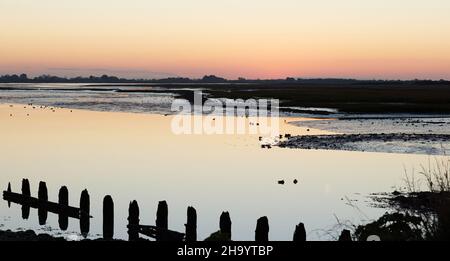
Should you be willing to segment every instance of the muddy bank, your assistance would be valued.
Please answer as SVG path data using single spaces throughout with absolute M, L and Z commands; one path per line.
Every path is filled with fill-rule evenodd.
M 31 230 L 14 232 L 10 230 L 2 231 L 0 229 L 0 241 L 65 241 L 65 239 L 61 237 L 56 237 L 46 234 L 37 234 L 33 231 Z
M 277 145 L 282 148 L 314 149 L 329 150 L 364 151 L 371 152 L 402 153 L 439 155 L 447 153 L 445 148 L 450 148 L 450 134 L 420 134 L 398 133 L 380 134 L 349 134 L 327 135 L 316 135 L 298 136 L 290 137 L 286 140 L 279 142 Z
M 442 206 L 448 206 L 450 201 L 450 192 L 446 191 L 434 192 L 426 191 L 405 193 L 396 191 L 386 194 L 373 194 L 371 197 L 374 201 L 377 206 L 381 207 L 407 210 L 411 210 L 421 212 L 431 212 L 435 213 L 442 209 Z
M 440 115 L 442 116 L 421 115 L 420 117 L 417 115 L 382 114 L 378 115 L 369 115 L 349 116 L 346 118 L 331 119 L 310 121 L 302 121 L 290 122 L 292 125 L 305 128 L 318 129 L 335 133 L 350 134 L 392 133 L 426 134 L 450 134 L 450 116 Z
M 20 241 L 32 241 L 30 242 L 37 241 L 74 241 L 72 240 L 68 240 L 63 237 L 54 236 L 47 234 L 37 234 L 34 230 L 18 231 L 4 230 L 0 230 L 0 242 L 3 241 L 11 241 L 15 242 Z M 102 238 L 97 238 L 99 239 L 83 239 L 79 241 L 110 241 L 112 240 L 106 240 Z M 124 240 L 120 240 L 114 239 L 112 241 L 122 241 Z

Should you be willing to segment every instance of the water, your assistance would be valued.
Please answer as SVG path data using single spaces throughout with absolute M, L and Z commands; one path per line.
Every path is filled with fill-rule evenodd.
M 115 97 L 116 93 L 87 93 L 71 95 L 54 91 L 0 91 L 2 102 L 38 100 L 53 103 L 82 104 L 87 98 L 97 102 L 97 97 L 102 97 L 115 107 L 114 112 L 100 112 L 84 110 L 57 109 L 54 113 L 48 108 L 2 104 L 0 108 L 0 173 L 0 186 L 5 189 L 10 181 L 14 192 L 19 192 L 22 178 L 30 178 L 32 195 L 36 196 L 39 181 L 47 181 L 50 200 L 56 201 L 59 188 L 63 185 L 68 185 L 70 205 L 78 206 L 81 191 L 87 187 L 91 196 L 91 227 L 89 238 L 101 237 L 102 227 L 102 204 L 104 195 L 112 195 L 115 205 L 115 237 L 126 239 L 128 205 L 131 200 L 137 200 L 141 208 L 141 224 L 155 224 L 158 200 L 167 200 L 169 207 L 169 229 L 184 231 L 187 206 L 195 206 L 198 214 L 198 238 L 203 239 L 218 230 L 221 211 L 229 211 L 233 222 L 232 231 L 234 240 L 253 240 L 257 218 L 264 216 L 269 218 L 271 240 L 291 240 L 296 224 L 304 222 L 310 240 L 327 240 L 340 233 L 334 226 L 339 222 L 357 224 L 378 218 L 385 210 L 371 207 L 367 198 L 370 193 L 392 191 L 402 186 L 404 166 L 417 168 L 422 164 L 428 164 L 429 156 L 419 155 L 326 151 L 310 151 L 275 148 L 262 150 L 257 135 L 174 135 L 170 130 L 172 116 L 153 114 L 121 112 L 122 108 L 131 107 L 135 105 L 122 106 L 121 96 Z M 37 210 L 32 210 L 28 220 L 22 220 L 20 206 L 13 204 L 10 209 L 4 200 L 0 205 L 0 217 L 1 229 L 32 229 L 73 239 L 79 238 L 79 223 L 70 219 L 68 232 L 60 232 L 56 215 L 50 213 L 46 226 L 38 226 Z M 280 121 L 282 133 L 301 134 L 323 134 L 328 132 L 313 129 L 308 133 L 304 127 L 297 127 L 287 124 L 282 117 Z M 279 179 L 285 179 L 286 185 L 277 185 Z M 134 105 L 134 94 L 128 94 Z M 295 179 L 300 180 L 296 186 L 291 182 Z M 157 100 L 162 97 L 150 97 Z
M 171 89 L 163 88 L 149 84 L 138 86 L 122 84 L 117 86 L 105 85 L 73 84 L 0 84 L 0 103 L 15 103 L 26 104 L 31 103 L 39 105 L 80 109 L 85 109 L 99 111 L 118 111 L 140 113 L 157 113 L 161 114 L 170 113 L 172 101 L 178 96 L 172 92 L 186 88 L 173 88 Z M 150 89 L 159 92 L 148 92 Z

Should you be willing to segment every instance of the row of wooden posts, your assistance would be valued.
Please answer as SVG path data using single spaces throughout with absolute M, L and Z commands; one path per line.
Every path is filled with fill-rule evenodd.
M 11 188 L 11 184 L 9 182 L 7 190 L 3 192 L 3 199 L 7 201 L 9 206 L 13 203 L 22 205 L 22 219 L 29 219 L 30 208 L 38 209 L 39 225 L 45 225 L 47 220 L 48 212 L 50 212 L 58 215 L 58 222 L 61 230 L 67 230 L 69 217 L 80 220 L 80 228 L 81 234 L 86 236 L 89 232 L 90 222 L 90 197 L 87 190 L 82 191 L 80 198 L 80 207 L 78 208 L 69 206 L 69 193 L 66 185 L 60 188 L 58 196 L 58 202 L 52 202 L 48 200 L 48 190 L 45 182 L 40 182 L 39 185 L 37 198 L 31 196 L 30 184 L 28 179 L 22 179 L 22 188 L 21 193 L 14 193 Z
M 43 225 L 46 223 L 48 212 L 50 212 L 58 215 L 58 220 L 61 231 L 68 229 L 68 218 L 80 219 L 80 230 L 82 235 L 86 237 L 89 232 L 90 222 L 90 198 L 87 189 L 81 192 L 79 208 L 69 206 L 69 193 L 66 186 L 61 187 L 59 191 L 57 203 L 49 201 L 47 187 L 45 182 L 39 182 L 38 198 L 31 197 L 30 182 L 26 179 L 22 179 L 22 193 L 16 193 L 12 192 L 10 183 L 8 189 L 2 193 L 4 200 L 8 201 L 8 207 L 13 203 L 22 205 L 22 218 L 28 219 L 30 208 L 38 209 L 39 224 Z M 160 201 L 158 205 L 155 226 L 140 224 L 139 211 L 139 207 L 137 201 L 132 201 L 129 206 L 128 225 L 127 224 L 129 241 L 136 241 L 140 239 L 141 234 L 160 241 L 180 241 L 193 242 L 197 241 L 197 213 L 194 207 L 187 207 L 187 220 L 184 233 L 175 231 L 169 230 L 168 225 L 168 206 L 166 201 Z M 114 236 L 114 203 L 112 197 L 108 195 L 103 199 L 103 238 L 106 240 L 112 240 Z M 215 233 L 218 237 L 211 236 L 209 240 L 231 240 L 231 228 L 232 224 L 230 216 L 228 212 L 223 212 L 220 217 L 219 225 L 220 230 Z M 269 241 L 269 222 L 268 218 L 264 216 L 257 220 L 255 232 L 255 241 L 260 242 L 265 242 Z M 304 223 L 299 223 L 296 227 L 293 236 L 293 241 L 306 241 L 306 233 Z M 339 238 L 340 241 L 351 241 L 350 231 L 344 230 Z

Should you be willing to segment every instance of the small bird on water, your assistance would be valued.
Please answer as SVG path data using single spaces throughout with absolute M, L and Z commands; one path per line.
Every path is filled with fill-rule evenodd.
M 285 184 L 285 181 L 284 180 L 280 180 L 279 179 L 278 184 L 283 185 Z

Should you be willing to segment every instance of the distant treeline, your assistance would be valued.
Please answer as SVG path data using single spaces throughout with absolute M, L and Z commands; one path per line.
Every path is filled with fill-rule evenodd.
M 450 81 L 444 80 L 406 80 L 363 80 L 351 79 L 329 78 L 318 78 L 314 79 L 298 78 L 289 77 L 284 79 L 251 79 L 239 78 L 236 80 L 230 80 L 212 75 L 207 75 L 200 79 L 193 79 L 182 77 L 174 77 L 159 79 L 133 79 L 121 78 L 114 76 L 104 75 L 100 76 L 78 77 L 68 78 L 49 75 L 43 75 L 31 78 L 28 77 L 27 74 L 13 74 L 11 75 L 4 75 L 0 76 L 0 83 L 220 83 L 236 83 L 275 84 L 297 84 L 301 83 L 306 84 L 367 84 L 384 84 L 391 83 L 395 84 L 404 83 L 411 83 L 427 85 L 428 84 L 434 85 L 439 84 L 449 85 Z

